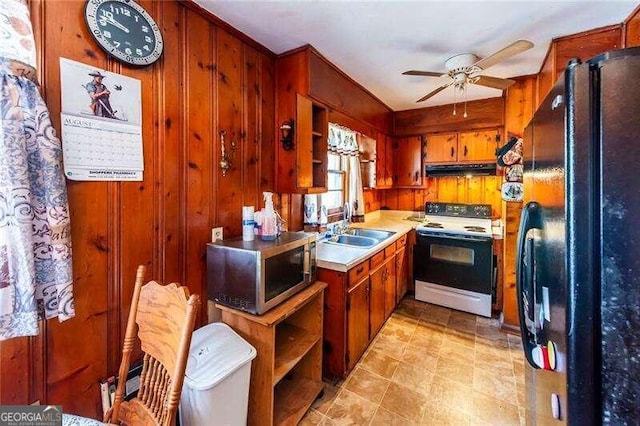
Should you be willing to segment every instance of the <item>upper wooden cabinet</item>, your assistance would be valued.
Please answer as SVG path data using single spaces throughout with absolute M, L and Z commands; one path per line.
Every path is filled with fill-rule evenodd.
M 423 186 L 423 172 L 424 144 L 422 137 L 417 136 L 403 138 L 397 139 L 394 145 L 394 169 L 395 167 L 394 179 L 396 187 L 419 187 Z
M 391 188 L 393 184 L 394 165 L 393 139 L 379 131 L 377 141 L 376 172 L 375 189 L 384 189 Z
M 499 146 L 500 140 L 499 136 L 500 132 L 496 129 L 481 130 L 441 134 L 432 134 L 426 136 L 426 150 L 425 163 L 430 164 L 463 163 L 483 163 L 496 161 L 495 151 Z

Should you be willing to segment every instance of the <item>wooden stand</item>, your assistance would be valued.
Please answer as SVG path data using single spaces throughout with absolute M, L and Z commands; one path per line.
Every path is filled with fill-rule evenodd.
M 222 321 L 230 326 L 257 350 L 257 355 L 252 364 L 249 395 L 248 420 L 249 425 L 279 424 L 296 425 L 304 415 L 323 388 L 322 377 L 322 335 L 324 290 L 328 284 L 321 282 L 317 282 L 261 316 L 256 316 L 217 304 L 216 307 L 222 310 Z

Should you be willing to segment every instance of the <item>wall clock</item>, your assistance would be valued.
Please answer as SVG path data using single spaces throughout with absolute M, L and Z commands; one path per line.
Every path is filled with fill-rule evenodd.
M 93 36 L 102 49 L 119 60 L 128 64 L 141 66 L 148 65 L 158 60 L 162 53 L 163 47 L 163 40 L 158 26 L 145 9 L 132 0 L 90 0 L 86 3 L 85 14 L 86 22 Z

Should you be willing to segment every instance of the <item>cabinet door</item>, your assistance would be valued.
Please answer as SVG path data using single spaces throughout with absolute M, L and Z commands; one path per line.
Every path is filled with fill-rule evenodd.
M 458 142 L 457 133 L 452 133 L 448 134 L 437 134 L 426 136 L 426 156 L 425 163 L 438 163 L 457 162 L 457 150 Z
M 390 137 L 386 137 L 385 146 L 385 187 L 391 188 L 394 184 L 393 176 L 394 172 L 394 140 Z
M 370 285 L 371 285 L 369 305 L 369 324 L 370 322 L 369 337 L 370 341 L 377 334 L 385 320 L 385 278 L 387 269 L 385 267 L 385 263 L 370 275 Z
M 388 259 L 385 265 L 385 275 L 384 279 L 385 285 L 385 320 L 388 319 L 394 310 L 396 305 L 396 287 L 397 283 L 396 262 L 396 255 Z
M 367 277 L 354 286 L 348 291 L 347 298 L 347 352 L 346 356 L 347 360 L 347 370 L 351 370 L 355 365 L 366 348 L 369 342 L 369 297 L 370 285 L 369 278 Z
M 377 137 L 376 144 L 376 165 L 375 188 L 382 189 L 387 188 L 386 183 L 385 173 L 386 167 L 386 141 L 387 137 L 383 133 L 379 132 Z
M 496 162 L 496 157 L 495 152 L 498 147 L 498 143 L 497 138 L 498 134 L 498 130 L 487 130 L 483 131 L 460 132 L 458 142 L 458 160 L 462 162 L 470 162 L 474 163 L 483 162 Z
M 313 172 L 312 168 L 313 160 L 312 117 L 312 113 L 313 105 L 311 100 L 297 93 L 296 98 L 296 108 L 297 106 L 294 138 L 295 136 L 296 164 L 296 188 L 309 188 L 313 187 Z
M 395 186 L 402 187 L 422 187 L 422 154 L 423 144 L 421 136 L 415 136 L 398 139 L 395 145 L 395 157 L 394 161 L 395 173 Z
M 401 248 L 396 254 L 396 303 L 400 302 L 406 293 L 408 289 L 408 282 L 409 278 L 408 273 L 408 260 L 407 255 L 408 251 L 404 248 Z

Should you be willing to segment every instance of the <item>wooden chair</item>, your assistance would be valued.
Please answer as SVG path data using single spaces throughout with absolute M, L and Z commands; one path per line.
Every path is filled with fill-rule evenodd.
M 113 405 L 106 413 L 103 421 L 113 424 L 138 425 L 174 425 L 177 408 L 180 400 L 186 366 L 199 300 L 197 295 L 190 295 L 187 288 L 174 283 L 164 286 L 152 281 L 142 286 L 146 269 L 142 264 L 138 269 L 123 346 L 123 354 L 119 372 L 119 380 Z M 140 340 L 143 353 L 143 364 L 138 395 L 130 401 L 124 401 L 126 377 L 129 370 L 131 353 L 135 343 L 136 333 Z M 81 424 L 70 422 L 72 416 L 68 416 L 69 423 L 63 420 L 63 424 Z

